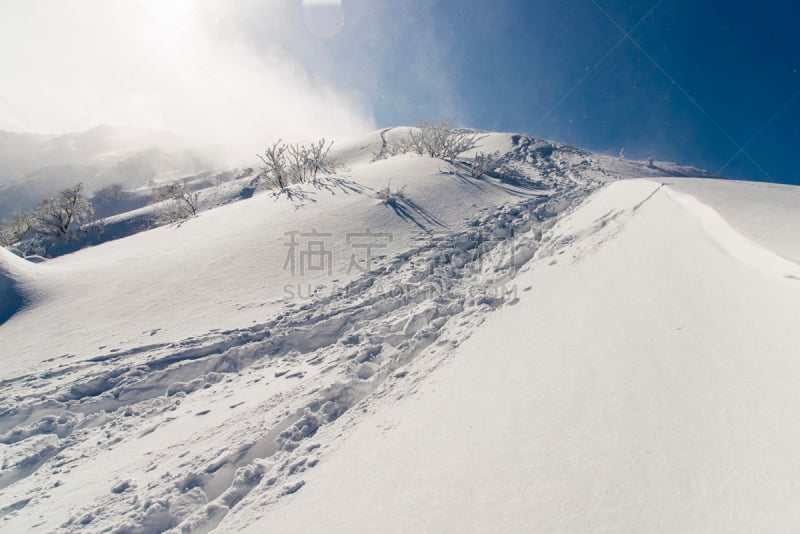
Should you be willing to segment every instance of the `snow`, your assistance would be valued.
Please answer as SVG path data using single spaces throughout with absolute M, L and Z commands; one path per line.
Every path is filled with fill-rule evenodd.
M 521 292 L 519 304 L 499 310 L 407 399 L 378 407 L 305 479 L 305 489 L 252 524 L 252 510 L 234 511 L 220 526 L 232 530 L 289 532 L 526 531 L 795 531 L 800 521 L 794 498 L 798 491 L 800 433 L 792 422 L 800 415 L 794 320 L 798 312 L 799 282 L 752 271 L 740 256 L 720 247 L 706 228 L 719 222 L 710 210 L 694 211 L 659 184 L 632 181 L 612 184 L 558 230 L 563 236 L 585 235 L 554 256 L 540 256 L 514 283 L 531 291 Z M 597 214 L 615 212 L 614 220 L 585 234 Z
M 0 249 L 0 293 L 7 318 L 0 326 L 0 529 L 12 532 L 121 532 L 690 531 L 796 531 L 800 520 L 794 501 L 800 479 L 796 346 L 800 269 L 791 232 L 800 222 L 797 188 L 683 177 L 704 173 L 674 164 L 624 161 L 514 134 L 486 133 L 479 151 L 509 153 L 509 174 L 476 179 L 442 161 L 408 155 L 384 158 L 386 143 L 406 130 L 392 127 L 336 148 L 348 171 L 281 192 L 250 189 L 248 178 L 203 190 L 204 210 L 193 219 L 107 242 L 34 265 Z M 323 242 L 333 261 L 330 271 L 291 272 L 287 265 L 289 233 L 331 233 Z M 371 274 L 350 268 L 355 233 L 366 233 L 375 247 Z M 377 194 L 388 185 L 397 193 L 389 202 Z
M 333 278 L 340 286 L 362 273 L 347 262 L 353 252 L 345 241 L 346 233 L 390 231 L 394 238 L 381 253 L 391 256 L 424 231 L 447 230 L 465 217 L 513 198 L 520 190 L 490 183 L 471 183 L 455 176 L 439 174 L 443 162 L 417 157 L 402 157 L 362 167 L 353 166 L 349 177 L 325 180 L 295 190 L 290 197 L 265 192 L 246 200 L 214 209 L 182 224 L 163 227 L 67 255 L 42 265 L 44 291 L 50 298 L 49 306 L 33 309 L 4 323 L 0 349 L 3 366 L 14 373 L 42 360 L 68 354 L 98 356 L 110 350 L 121 351 L 145 344 L 166 344 L 219 329 L 224 330 L 261 321 L 279 309 L 286 295 L 309 294 L 308 288 L 323 283 L 329 287 Z M 323 278 L 312 272 L 300 279 L 284 268 L 287 252 L 288 232 L 309 232 L 332 233 L 329 246 L 336 265 L 336 276 Z M 410 202 L 396 209 L 389 208 L 373 197 L 390 179 L 393 187 L 405 187 Z M 192 314 L 174 314 L 174 306 L 186 306 Z M 361 152 L 373 154 L 378 148 L 368 145 Z M 41 335 L 34 339 L 28 333 L 35 330 Z
M 34 294 L 33 290 L 36 267 L 32 264 L 19 258 L 4 248 L 0 248 L 0 324 L 22 309 L 26 303 L 30 304 Z
M 794 186 L 777 184 L 726 180 L 724 187 L 720 187 L 719 180 L 701 179 L 677 179 L 665 180 L 673 190 L 693 196 L 713 209 L 741 234 L 755 241 L 772 251 L 794 262 L 800 262 L 800 240 L 796 238 L 800 233 L 800 219 L 795 215 L 800 207 L 800 189 Z
M 704 204 L 694 197 L 676 193 L 672 193 L 672 198 L 682 205 L 697 217 L 707 234 L 715 240 L 728 254 L 744 264 L 779 278 L 790 278 L 800 280 L 800 266 L 796 263 L 786 259 L 778 255 L 750 240 L 739 233 L 711 207 Z

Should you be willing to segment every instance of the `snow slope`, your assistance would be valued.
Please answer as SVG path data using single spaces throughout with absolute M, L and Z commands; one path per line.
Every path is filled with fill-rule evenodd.
M 437 160 L 406 156 L 373 161 L 382 148 L 382 135 L 356 149 L 363 153 L 344 178 L 330 178 L 282 193 L 261 192 L 246 200 L 211 210 L 181 225 L 153 230 L 70 254 L 39 265 L 42 303 L 14 316 L 0 327 L 0 351 L 5 374 L 0 405 L 1 507 L 11 529 L 65 529 L 140 528 L 153 532 L 184 523 L 195 530 L 213 527 L 267 472 L 263 462 L 276 461 L 313 465 L 303 442 L 385 384 L 406 375 L 400 368 L 425 352 L 462 338 L 491 311 L 511 299 L 504 285 L 535 250 L 535 244 L 508 239 L 518 233 L 541 234 L 557 215 L 586 196 L 605 175 L 585 162 L 585 154 L 547 155 L 538 166 L 517 169 L 512 178 L 472 179 Z M 286 230 L 331 232 L 327 245 L 337 260 L 331 272 L 292 273 L 286 269 Z M 370 277 L 347 269 L 352 249 L 347 247 L 347 231 L 388 233 L 393 239 L 377 252 Z M 389 203 L 375 196 L 391 179 L 392 189 L 406 188 Z M 545 145 L 525 141 L 515 144 L 521 159 Z M 279 495 L 290 472 L 278 470 L 273 481 Z M 510 135 L 496 134 L 497 141 L 512 146 Z M 311 298 L 308 284 L 324 284 Z M 139 504 L 132 507 L 128 499 L 134 493 Z
M 163 227 L 67 255 L 41 265 L 43 290 L 50 298 L 49 304 L 11 318 L 0 330 L 0 353 L 5 369 L 12 372 L 48 358 L 65 355 L 95 356 L 143 345 L 163 345 L 208 332 L 261 323 L 294 295 L 309 296 L 309 288 L 322 284 L 329 290 L 362 274 L 348 262 L 353 253 L 345 235 L 365 231 L 392 233 L 392 241 L 373 253 L 395 254 L 431 231 L 447 231 L 481 210 L 536 193 L 521 187 L 439 174 L 444 163 L 426 158 L 402 157 L 353 168 L 347 178 L 332 178 L 291 191 L 291 197 L 265 192 L 244 201 L 214 209 L 178 226 Z M 298 277 L 285 267 L 292 232 L 310 233 L 314 231 L 331 234 L 326 238 L 334 266 L 333 273 L 310 271 Z M 391 181 L 392 189 L 405 188 L 405 201 L 389 207 L 374 196 Z M 191 314 L 175 313 L 175 309 L 190 309 Z M 35 330 L 40 334 L 33 340 L 29 333 Z
M 15 295 L 36 296 L 0 326 L 0 529 L 16 532 L 173 532 L 628 531 L 793 531 L 800 523 L 792 498 L 797 493 L 799 436 L 793 429 L 800 405 L 794 391 L 800 369 L 793 360 L 800 268 L 792 261 L 790 236 L 764 227 L 798 224 L 790 197 L 764 184 L 751 195 L 732 192 L 736 182 L 676 178 L 700 172 L 675 165 L 621 161 L 513 134 L 488 134 L 481 148 L 508 154 L 510 171 L 477 179 L 438 160 L 408 156 L 381 159 L 387 141 L 404 130 L 397 127 L 374 133 L 338 151 L 350 171 L 278 194 L 268 191 L 202 213 L 184 224 L 151 230 L 34 265 L 0 255 Z M 322 241 L 331 258 L 331 271 L 290 272 L 291 232 L 330 232 Z M 368 229 L 375 247 L 369 275 L 350 267 L 363 258 L 353 244 Z M 776 215 L 760 218 L 774 201 L 786 207 Z M 377 194 L 391 182 L 391 201 Z M 733 195 L 739 204 L 723 213 Z
M 277 532 L 622 532 L 794 532 L 800 525 L 796 496 L 800 490 L 800 432 L 794 422 L 799 415 L 796 317 L 800 309 L 799 265 L 782 264 L 787 270 L 755 271 L 747 258 L 755 245 L 728 227 L 724 234 L 708 230 L 722 223 L 710 209 L 653 182 L 631 181 L 612 184 L 553 230 L 570 244 L 544 253 L 514 281 L 522 288 L 519 304 L 498 311 L 406 400 L 380 403 L 317 469 L 304 475 L 304 489 L 252 523 L 257 497 L 234 512 L 220 525 L 228 531 Z M 761 257 L 782 260 L 761 248 Z M 729 184 L 716 183 L 722 193 Z

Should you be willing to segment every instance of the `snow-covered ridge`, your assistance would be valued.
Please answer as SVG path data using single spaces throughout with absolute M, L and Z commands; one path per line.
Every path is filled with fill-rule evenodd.
M 782 257 L 755 243 L 738 232 L 710 206 L 702 203 L 696 198 L 688 195 L 670 191 L 670 196 L 696 216 L 709 236 L 713 239 L 729 254 L 744 265 L 748 265 L 764 273 L 781 278 L 791 278 L 800 280 L 800 265 Z
M 800 435 L 790 423 L 800 411 L 795 382 L 800 373 L 795 355 L 797 336 L 793 323 L 799 309 L 800 281 L 757 271 L 739 255 L 719 246 L 692 209 L 677 200 L 671 188 L 653 180 L 620 181 L 604 188 L 554 226 L 537 254 L 514 280 L 522 289 L 519 302 L 487 317 L 483 325 L 414 391 L 412 400 L 403 403 L 389 394 L 366 405 L 369 415 L 349 414 L 359 424 L 342 439 L 333 436 L 340 429 L 322 428 L 315 439 L 335 445 L 318 467 L 297 476 L 304 489 L 277 507 L 255 490 L 220 524 L 222 529 L 257 532 L 267 528 L 282 532 L 533 531 L 706 531 L 793 530 L 799 522 L 791 500 L 800 468 L 794 454 Z
M 243 199 L 232 182 L 207 191 L 207 209 L 194 219 L 88 248 L 36 266 L 16 258 L 0 265 L 13 290 L 24 277 L 37 300 L 0 326 L 0 350 L 4 371 L 0 386 L 0 525 L 10 530 L 152 532 L 264 531 L 297 532 L 477 529 L 523 530 L 529 527 L 574 530 L 592 524 L 618 530 L 637 525 L 633 511 L 615 523 L 597 511 L 626 508 L 611 495 L 596 495 L 582 483 L 598 475 L 602 488 L 615 485 L 607 461 L 622 470 L 620 491 L 634 503 L 643 485 L 623 464 L 627 457 L 646 470 L 645 455 L 654 452 L 656 479 L 686 487 L 682 475 L 698 468 L 690 459 L 680 463 L 648 440 L 661 432 L 649 421 L 668 419 L 663 387 L 700 402 L 703 394 L 675 361 L 707 378 L 717 365 L 716 346 L 705 342 L 698 332 L 722 336 L 727 326 L 712 313 L 720 300 L 742 333 L 758 338 L 783 332 L 798 289 L 790 263 L 776 264 L 775 247 L 726 223 L 710 206 L 710 192 L 688 200 L 675 177 L 694 172 L 682 167 L 616 160 L 524 136 L 488 133 L 481 150 L 508 153 L 513 172 L 475 179 L 439 160 L 413 156 L 379 157 L 386 142 L 403 129 L 377 131 L 356 144 L 337 148 L 350 172 L 285 191 L 257 191 Z M 732 360 L 726 376 L 737 381 L 752 370 L 751 343 L 736 337 L 721 341 Z M 779 320 L 746 324 L 752 300 L 779 309 Z M 786 364 L 785 341 L 768 341 L 767 368 Z M 680 497 L 663 489 L 664 516 L 681 517 Z M 561 477 L 570 464 L 558 450 L 576 452 L 578 472 Z M 751 268 L 754 254 L 769 259 L 770 274 Z M 725 385 L 712 379 L 711 397 L 728 399 Z M 323 248 L 331 263 L 302 263 Z M 377 194 L 389 184 L 402 193 L 387 201 Z M 725 464 L 714 464 L 708 480 L 718 483 Z M 779 381 L 776 395 L 786 395 L 789 375 Z M 368 274 L 366 268 L 366 242 L 372 246 Z M 548 500 L 548 487 L 564 499 Z M 562 502 L 581 501 L 577 512 Z M 724 191 L 728 182 L 708 181 Z M 747 499 L 723 501 L 743 507 Z

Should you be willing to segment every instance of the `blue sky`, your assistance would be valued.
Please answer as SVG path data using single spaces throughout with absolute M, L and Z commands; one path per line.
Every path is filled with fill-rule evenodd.
M 5 71 L 0 83 L 0 129 L 52 133 L 81 130 L 102 123 L 167 128 L 209 141 L 236 145 L 247 158 L 276 137 L 287 139 L 323 136 L 342 140 L 374 128 L 448 118 L 462 126 L 525 133 L 615 155 L 623 146 L 629 158 L 667 160 L 691 164 L 737 178 L 800 183 L 800 169 L 794 157 L 800 142 L 800 1 L 766 0 L 761 2 L 658 0 L 174 0 L 84 0 L 78 4 L 59 0 L 0 1 L 0 63 Z
M 665 0 L 661 2 L 605 0 L 520 1 L 504 0 L 382 2 L 356 0 L 343 2 L 345 25 L 334 39 L 314 39 L 295 50 L 312 72 L 332 77 L 339 86 L 366 94 L 377 125 L 410 124 L 422 119 L 450 117 L 460 124 L 487 129 L 521 132 L 615 154 L 623 146 L 628 157 L 665 159 L 693 164 L 737 178 L 800 183 L 800 167 L 795 158 L 800 142 L 800 4 L 795 0 L 752 2 Z

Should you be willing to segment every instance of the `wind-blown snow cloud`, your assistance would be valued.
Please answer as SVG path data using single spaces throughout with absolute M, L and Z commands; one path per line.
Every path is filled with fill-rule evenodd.
M 289 28 L 267 43 L 256 43 L 237 27 L 244 3 L 137 0 L 129 1 L 89 0 L 78 4 L 49 0 L 36 0 L 28 2 L 1 2 L 0 62 L 5 73 L 0 83 L 0 129 L 56 133 L 85 129 L 101 123 L 163 128 L 194 136 L 198 141 L 243 147 L 249 150 L 275 138 L 301 139 L 321 136 L 340 138 L 356 135 L 374 126 L 370 107 L 326 80 L 312 77 L 300 62 L 290 55 L 289 40 L 309 37 L 303 28 Z M 260 14 L 280 25 L 290 7 L 286 2 L 271 0 L 260 6 Z

